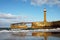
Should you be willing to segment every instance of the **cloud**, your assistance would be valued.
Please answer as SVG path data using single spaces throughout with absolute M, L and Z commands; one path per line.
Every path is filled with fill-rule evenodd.
M 14 15 L 10 13 L 0 13 L 0 27 L 8 27 L 13 23 L 18 23 L 22 21 L 26 18 L 28 17 L 26 16 L 18 15 Z
M 0 28 L 9 27 L 11 25 L 8 23 L 3 23 L 5 22 L 1 23 L 0 24 Z
M 0 27 L 11 27 L 9 26 L 13 23 L 18 23 L 22 20 L 20 19 L 0 19 Z
M 16 23 L 24 22 L 28 22 L 32 21 L 30 22 L 34 21 L 33 18 L 33 16 L 21 15 L 23 14 L 17 15 L 15 13 L 15 15 L 11 13 L 4 13 L 0 12 L 0 27 L 10 27 L 11 24 Z
M 1 21 L 1 20 L 6 22 L 10 23 L 21 22 L 19 21 L 26 19 L 24 18 L 28 18 L 28 16 L 24 16 L 20 15 L 22 16 L 18 15 L 14 15 L 10 13 L 0 13 L 0 23 Z
M 34 5 L 42 5 L 46 3 L 48 1 L 46 0 L 31 0 L 31 4 Z
M 38 6 L 43 5 L 47 5 L 51 6 L 55 5 L 60 6 L 60 0 L 31 0 L 31 5 L 37 5 Z
M 1 13 L 0 14 L 0 18 L 7 19 L 16 19 L 21 17 L 19 16 L 18 16 L 8 13 L 9 14 Z
M 0 28 L 7 27 L 9 27 L 10 23 L 6 20 L 4 19 L 0 19 Z
M 51 6 L 52 6 L 56 5 L 60 7 L 60 0 L 20 0 L 25 3 L 30 1 L 31 5 L 38 6 L 46 5 Z

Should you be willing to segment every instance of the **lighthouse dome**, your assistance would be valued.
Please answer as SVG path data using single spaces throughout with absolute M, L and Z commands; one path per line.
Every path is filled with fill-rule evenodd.
M 44 8 L 44 11 L 46 11 L 46 8 Z

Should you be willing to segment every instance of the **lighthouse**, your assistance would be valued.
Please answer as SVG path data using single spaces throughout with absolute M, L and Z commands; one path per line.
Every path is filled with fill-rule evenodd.
M 46 24 L 46 8 L 44 8 L 44 24 Z

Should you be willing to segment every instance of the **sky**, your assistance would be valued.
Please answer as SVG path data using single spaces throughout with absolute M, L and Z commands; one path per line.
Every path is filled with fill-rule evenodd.
M 47 21 L 50 21 L 48 22 L 53 21 L 60 21 L 60 0 L 0 0 L 0 27 L 10 27 L 10 24 L 14 23 L 25 22 L 35 22 L 40 21 L 40 22 L 44 20 L 44 11 L 43 13 L 45 7 L 47 11 L 46 15 Z

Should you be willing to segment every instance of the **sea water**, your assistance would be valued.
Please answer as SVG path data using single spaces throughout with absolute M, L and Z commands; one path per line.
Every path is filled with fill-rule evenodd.
M 0 32 L 0 40 L 45 40 L 44 37 L 45 36 L 35 36 L 29 35 L 21 36 L 17 34 L 13 34 L 17 32 Z M 59 34 L 58 36 L 51 36 L 53 35 L 49 36 L 48 35 L 47 40 L 60 40 Z M 28 31 L 28 33 L 29 33 L 29 32 Z

